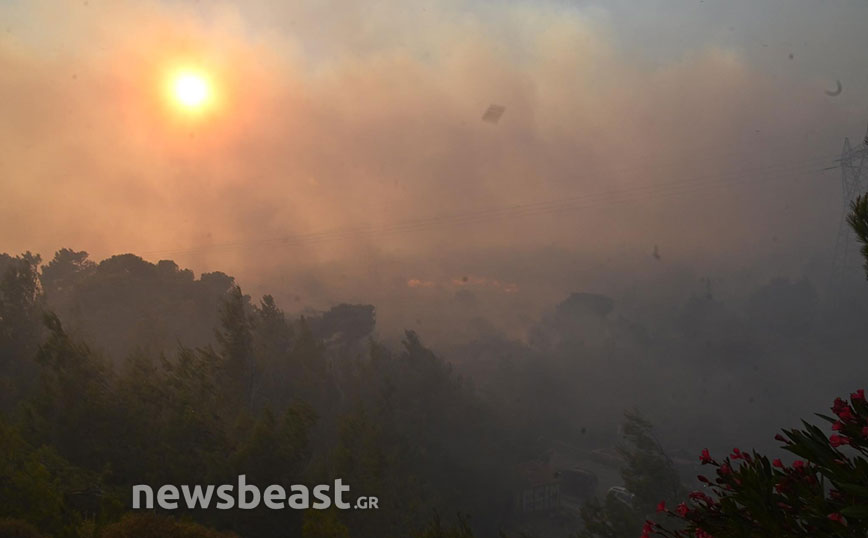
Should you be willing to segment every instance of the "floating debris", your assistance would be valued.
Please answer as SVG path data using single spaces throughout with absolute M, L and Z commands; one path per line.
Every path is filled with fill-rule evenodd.
M 490 123 L 497 124 L 503 115 L 505 111 L 505 107 L 500 105 L 492 104 L 488 108 L 482 116 L 482 120 Z
M 843 90 L 843 88 L 842 84 L 840 80 L 836 80 L 836 89 L 834 90 L 826 90 L 825 93 L 829 96 L 837 96 L 841 94 Z

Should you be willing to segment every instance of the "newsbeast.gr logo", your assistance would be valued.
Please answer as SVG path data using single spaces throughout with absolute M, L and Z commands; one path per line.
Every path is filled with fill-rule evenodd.
M 350 486 L 343 484 L 342 479 L 335 479 L 333 489 L 331 484 L 319 484 L 310 489 L 307 485 L 295 484 L 289 486 L 289 494 L 283 486 L 275 484 L 269 485 L 262 491 L 255 485 L 246 483 L 246 475 L 239 475 L 237 484 L 209 485 L 182 486 L 166 485 L 160 486 L 155 493 L 149 485 L 141 484 L 132 486 L 132 509 L 153 509 L 156 496 L 156 505 L 165 510 L 176 510 L 183 504 L 189 509 L 207 509 L 211 507 L 221 510 L 237 508 L 243 510 L 252 510 L 263 504 L 270 509 L 326 509 L 332 506 L 342 510 L 355 509 L 378 509 L 378 497 L 357 497 L 354 503 L 347 502 L 344 497 L 350 490 Z

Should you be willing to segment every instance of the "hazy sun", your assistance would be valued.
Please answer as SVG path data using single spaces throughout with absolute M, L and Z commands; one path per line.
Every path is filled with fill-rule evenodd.
M 200 110 L 208 105 L 213 93 L 210 82 L 204 74 L 191 71 L 181 71 L 174 75 L 170 83 L 170 88 L 171 94 L 175 102 L 183 108 L 192 111 Z

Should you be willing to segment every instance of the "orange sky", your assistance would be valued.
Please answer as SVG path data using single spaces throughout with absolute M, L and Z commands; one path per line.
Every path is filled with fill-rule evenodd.
M 827 32 L 852 20 L 853 14 L 799 13 L 786 2 L 773 4 L 769 33 L 727 37 L 752 23 L 749 4 L 727 15 L 743 22 L 691 14 L 708 32 L 685 31 L 683 42 L 660 33 L 650 17 L 624 20 L 607 5 L 505 2 L 496 7 L 454 1 L 424 8 L 408 3 L 269 3 L 153 2 L 119 3 L 92 1 L 85 3 L 34 1 L 0 5 L 0 103 L 4 119 L 0 128 L 0 251 L 33 250 L 49 256 L 61 246 L 87 250 L 96 258 L 131 250 L 153 260 L 169 257 L 197 271 L 224 270 L 252 282 L 327 263 L 323 272 L 370 278 L 448 282 L 460 275 L 460 262 L 449 253 L 481 248 L 514 251 L 552 247 L 576 251 L 598 260 L 659 244 L 671 261 L 713 265 L 729 259 L 798 251 L 807 241 L 818 249 L 835 229 L 840 196 L 836 176 L 816 173 L 839 150 L 842 136 L 859 137 L 864 130 L 866 81 L 831 72 L 824 58 L 850 68 L 846 32 L 827 45 L 793 31 L 816 32 L 806 21 L 819 20 Z M 181 114 L 165 95 L 166 77 L 180 66 L 201 70 L 211 78 L 217 100 L 203 114 Z M 506 268 L 477 277 L 528 287 Z M 479 119 L 492 102 L 507 108 L 497 125 Z M 832 77 L 845 79 L 845 93 L 835 100 L 824 94 Z M 289 244 L 268 240 L 290 236 Z

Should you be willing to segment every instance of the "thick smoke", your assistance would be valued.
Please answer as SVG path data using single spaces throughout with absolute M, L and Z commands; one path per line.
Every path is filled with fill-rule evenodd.
M 95 258 L 131 251 L 153 260 L 170 258 L 197 271 L 224 270 L 253 291 L 272 291 L 288 305 L 324 307 L 345 300 L 377 303 L 385 327 L 427 322 L 446 334 L 451 312 L 418 318 L 422 302 L 499 317 L 499 328 L 520 335 L 530 314 L 578 289 L 613 292 L 638 281 L 679 280 L 686 290 L 707 276 L 763 281 L 778 274 L 803 276 L 807 259 L 826 260 L 840 209 L 836 174 L 819 171 L 832 164 L 848 125 L 861 129 L 860 81 L 832 72 L 858 63 L 845 36 L 821 44 L 806 20 L 822 20 L 824 37 L 835 23 L 859 18 L 777 7 L 789 17 L 768 35 L 758 34 L 737 7 L 681 8 L 666 24 L 638 26 L 639 15 L 619 6 L 555 3 L 440 3 L 423 8 L 392 2 L 257 4 L 240 9 L 229 4 L 138 2 L 134 4 L 34 2 L 7 6 L 0 41 L 0 85 L 3 194 L 0 203 L 0 238 L 7 252 L 34 250 L 47 255 L 62 246 L 88 250 Z M 195 64 L 213 74 L 220 99 L 212 114 L 195 122 L 182 117 L 167 104 L 161 89 L 166 71 L 179 63 Z M 481 121 L 492 103 L 506 107 L 499 123 Z M 823 93 L 839 78 L 846 91 L 836 99 Z

